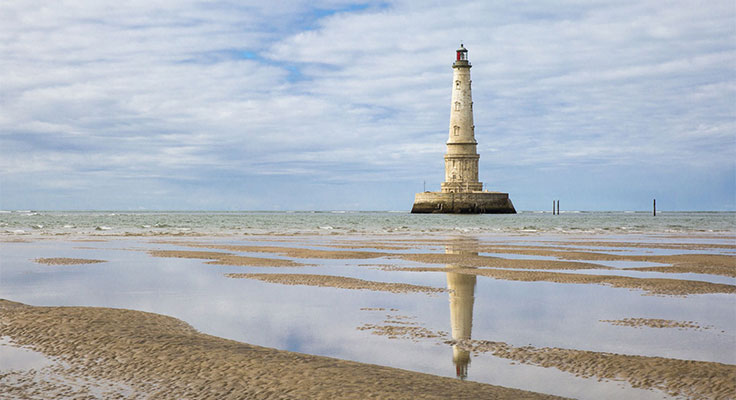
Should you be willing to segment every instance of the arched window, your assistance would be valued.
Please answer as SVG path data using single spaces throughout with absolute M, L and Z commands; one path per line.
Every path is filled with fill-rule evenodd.
M 453 131 L 455 136 L 458 136 L 460 132 L 460 127 L 458 126 L 454 126 Z

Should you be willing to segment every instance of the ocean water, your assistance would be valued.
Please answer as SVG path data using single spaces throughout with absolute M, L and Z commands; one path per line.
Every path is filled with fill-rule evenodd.
M 514 215 L 431 215 L 402 212 L 362 212 L 342 211 L 320 212 L 131 212 L 115 211 L 93 212 L 31 211 L 0 211 L 0 235 L 140 235 L 147 236 L 176 234 L 187 235 L 256 235 L 303 234 L 430 234 L 435 233 L 444 234 L 465 233 L 481 235 L 488 234 L 575 233 L 589 234 L 666 233 L 697 233 L 736 234 L 736 212 L 660 212 L 656 217 L 647 212 L 564 212 L 560 215 L 554 215 L 550 212 L 524 212 Z

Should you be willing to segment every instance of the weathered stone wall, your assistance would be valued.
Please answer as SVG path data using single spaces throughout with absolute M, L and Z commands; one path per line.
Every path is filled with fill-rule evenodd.
M 447 152 L 445 156 L 445 180 L 442 186 L 442 192 L 459 192 L 482 191 L 482 185 L 478 178 L 478 163 L 477 144 L 474 134 L 470 72 L 471 65 L 465 60 L 457 60 L 453 66 L 453 82 L 449 134 L 447 145 Z
M 470 152 L 470 154 L 476 154 L 475 147 L 476 142 L 474 134 L 474 126 L 472 104 L 472 97 L 470 73 L 470 66 L 468 62 L 462 63 L 458 60 L 453 67 L 453 84 L 451 106 L 448 145 L 473 145 L 466 148 L 463 146 L 448 146 L 448 152 L 452 153 L 456 151 L 463 153 Z
M 491 192 L 454 193 L 434 192 L 424 192 L 415 194 L 415 200 L 411 213 L 449 213 L 468 214 L 491 213 L 517 213 L 507 193 Z

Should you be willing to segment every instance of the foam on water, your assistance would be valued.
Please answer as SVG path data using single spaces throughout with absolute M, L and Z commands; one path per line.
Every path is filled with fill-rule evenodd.
M 321 234 L 357 233 L 370 234 L 400 233 L 409 234 L 459 233 L 535 235 L 545 233 L 568 234 L 649 234 L 711 233 L 724 236 L 736 234 L 736 212 L 662 212 L 655 217 L 645 212 L 592 212 L 572 211 L 557 215 L 546 212 L 524 212 L 514 215 L 419 215 L 406 212 L 368 212 L 346 211 L 319 212 L 315 211 L 283 212 L 61 212 L 30 211 L 0 213 L 0 235 L 17 235 L 21 234 L 46 235 L 102 234 L 123 235 L 197 234 L 208 235 Z

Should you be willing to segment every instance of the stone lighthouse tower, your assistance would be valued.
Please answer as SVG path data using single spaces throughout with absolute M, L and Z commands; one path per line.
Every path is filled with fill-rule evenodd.
M 477 152 L 477 144 L 473 119 L 473 108 L 470 73 L 471 64 L 468 59 L 468 51 L 462 44 L 456 51 L 456 58 L 452 66 L 453 70 L 452 96 L 450 118 L 449 136 L 445 157 L 445 180 L 441 185 L 441 192 L 425 192 L 416 194 L 412 213 L 516 213 L 515 209 L 507 193 L 484 191 L 478 177 L 478 164 L 480 156 Z
M 461 44 L 456 53 L 456 60 L 453 64 L 453 83 L 450 118 L 449 138 L 447 142 L 447 151 L 445 157 L 445 180 L 442 184 L 441 191 L 445 193 L 476 192 L 482 191 L 482 184 L 478 179 L 478 164 L 479 156 L 476 149 L 477 145 L 475 138 L 473 118 L 470 71 L 471 65 L 467 57 L 467 49 Z

